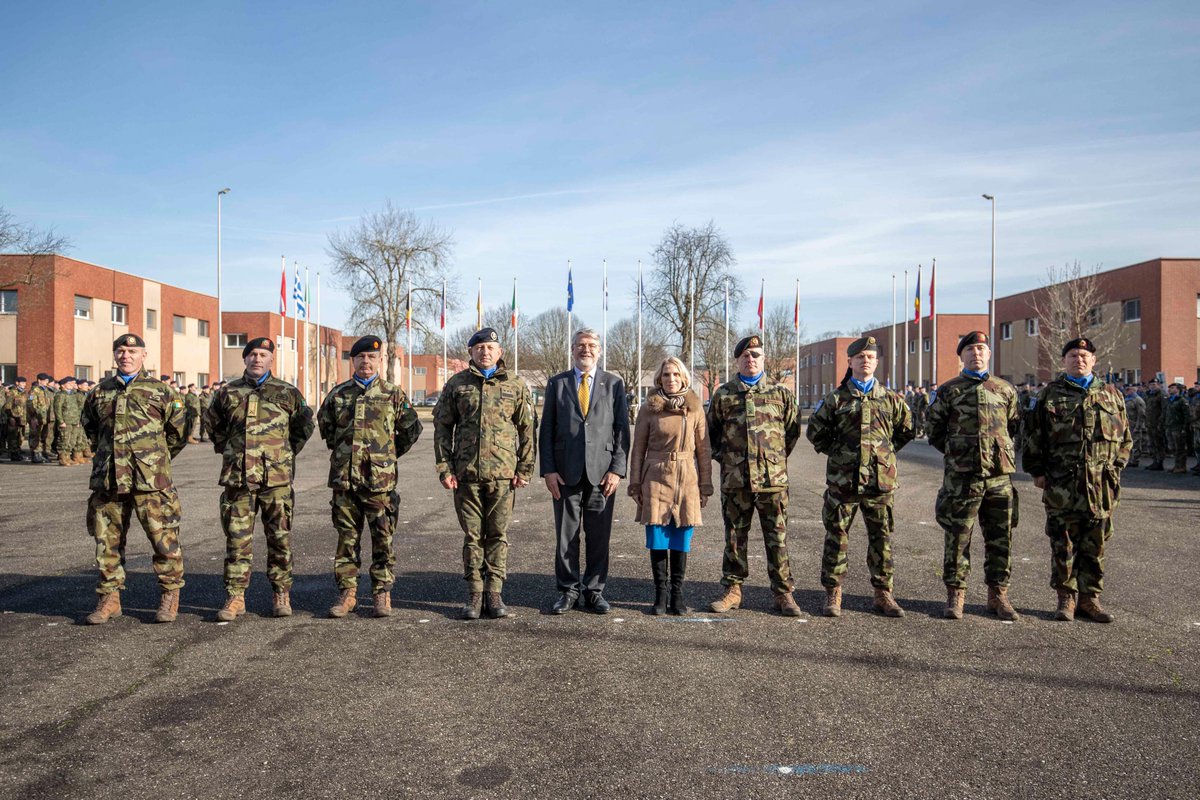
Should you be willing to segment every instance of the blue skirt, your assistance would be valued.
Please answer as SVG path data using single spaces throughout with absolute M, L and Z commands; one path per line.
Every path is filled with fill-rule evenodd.
M 646 548 L 653 550 L 672 550 L 680 552 L 689 552 L 694 526 L 680 527 L 672 523 L 667 525 L 646 525 Z

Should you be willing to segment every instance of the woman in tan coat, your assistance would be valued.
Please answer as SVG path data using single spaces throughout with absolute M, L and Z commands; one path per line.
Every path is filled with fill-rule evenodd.
M 650 551 L 655 590 L 654 615 L 663 615 L 668 611 L 667 588 L 670 583 L 669 610 L 675 616 L 687 613 L 682 589 L 694 526 L 701 524 L 701 510 L 713 493 L 711 476 L 712 462 L 703 407 L 698 396 L 690 390 L 691 376 L 679 358 L 669 357 L 658 368 L 654 381 L 656 389 L 646 400 L 637 417 L 630 460 L 628 493 L 638 504 L 637 521 L 646 525 L 646 546 Z

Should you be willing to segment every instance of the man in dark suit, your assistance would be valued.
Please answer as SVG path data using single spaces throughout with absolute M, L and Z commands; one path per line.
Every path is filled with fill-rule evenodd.
M 579 600 L 590 611 L 605 615 L 611 608 L 602 594 L 608 574 L 610 536 L 616 488 L 626 473 L 630 435 L 626 390 L 619 376 L 597 369 L 601 341 L 594 330 L 584 329 L 575 333 L 571 344 L 573 368 L 552 377 L 547 383 L 539 436 L 540 472 L 553 498 L 557 538 L 555 573 L 560 596 L 552 608 L 554 614 L 566 614 Z M 585 571 L 580 577 L 579 556 L 581 530 L 585 541 Z

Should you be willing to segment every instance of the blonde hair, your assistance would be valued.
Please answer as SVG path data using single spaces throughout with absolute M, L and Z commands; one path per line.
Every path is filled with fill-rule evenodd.
M 682 391 L 685 392 L 689 390 L 691 386 L 692 380 L 689 370 L 678 357 L 670 356 L 663 360 L 657 369 L 654 376 L 653 381 L 656 388 L 662 389 L 661 381 L 666 365 L 674 365 L 681 375 L 683 384 Z

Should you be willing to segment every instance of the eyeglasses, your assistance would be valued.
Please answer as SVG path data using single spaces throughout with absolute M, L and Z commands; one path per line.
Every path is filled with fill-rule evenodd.
M 599 350 L 599 345 L 595 343 L 581 343 L 574 345 L 575 349 L 586 350 Z
M 756 360 L 762 359 L 764 356 L 764 351 L 758 351 L 748 350 L 743 352 L 743 355 Z

